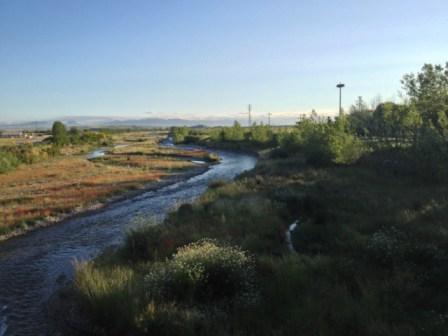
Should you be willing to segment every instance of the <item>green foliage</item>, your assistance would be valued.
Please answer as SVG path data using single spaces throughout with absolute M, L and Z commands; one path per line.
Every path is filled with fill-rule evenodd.
M 430 181 L 445 181 L 448 177 L 448 172 L 446 168 L 448 164 L 448 148 L 447 139 L 443 136 L 434 128 L 427 127 L 429 128 L 424 128 L 419 131 L 418 140 L 408 152 L 409 161 L 416 169 L 417 174 Z
M 133 233 L 132 244 L 127 240 L 125 248 L 135 252 L 120 255 L 108 266 L 95 265 L 107 281 L 115 282 L 113 268 L 123 265 L 141 273 L 125 286 L 117 287 L 116 297 L 122 297 L 121 305 L 103 305 L 103 316 L 116 316 L 115 309 L 126 309 L 134 314 L 132 319 L 123 312 L 124 320 L 132 320 L 128 332 L 132 334 L 193 335 L 272 335 L 272 330 L 279 334 L 330 335 L 339 334 L 362 335 L 394 335 L 425 334 L 444 335 L 448 329 L 446 316 L 448 260 L 446 255 L 447 237 L 444 218 L 447 211 L 446 186 L 416 183 L 414 179 L 382 174 L 361 161 L 356 165 L 339 165 L 328 167 L 310 167 L 296 157 L 261 160 L 254 172 L 245 174 L 237 181 L 216 184 L 195 204 L 182 206 L 168 217 L 163 225 L 143 227 Z M 300 218 L 298 227 L 292 234 L 297 253 L 288 253 L 282 238 L 289 224 Z M 240 266 L 248 255 L 244 250 L 251 252 L 249 267 Z M 248 278 L 251 285 L 239 287 L 228 283 L 245 284 Z M 132 294 L 133 300 L 126 298 L 123 292 Z M 224 251 L 229 245 L 234 251 Z M 202 240 L 207 237 L 217 241 Z M 245 270 L 253 268 L 246 276 Z M 114 326 L 114 320 L 106 325 Z
M 204 145 L 221 148 L 238 150 L 241 149 L 253 149 L 268 148 L 276 144 L 276 137 L 269 126 L 261 124 L 259 125 L 255 124 L 249 128 L 245 128 L 237 121 L 235 121 L 232 127 L 217 127 L 200 130 L 185 127 L 181 128 L 176 127 L 172 128 L 172 135 L 175 143 L 196 143 L 200 145 Z
M 386 142 L 392 142 L 396 147 L 410 142 L 414 139 L 421 124 L 421 120 L 420 116 L 415 109 L 407 105 L 400 105 L 389 102 L 378 105 L 372 115 L 373 121 L 374 133 Z
M 69 139 L 71 144 L 80 144 L 81 142 L 81 134 L 78 128 L 74 127 L 71 127 L 68 133 Z
M 144 260 L 151 261 L 162 260 L 172 254 L 175 250 L 175 246 L 168 241 L 165 241 L 163 226 L 155 225 L 146 225 L 136 229 L 131 230 L 126 236 L 124 244 L 121 250 L 120 249 L 122 256 L 126 259 L 135 261 Z
M 436 118 L 428 95 L 434 95 L 438 107 L 443 99 L 443 77 L 438 69 L 425 68 L 422 75 L 415 77 L 410 102 L 405 104 L 383 103 L 367 113 L 364 107 L 352 113 L 362 113 L 332 120 L 305 117 L 295 128 L 271 136 L 281 145 L 269 155 L 262 155 L 256 168 L 232 182 L 217 182 L 194 204 L 184 205 L 169 215 L 161 226 L 144 227 L 130 234 L 112 265 L 126 265 L 142 275 L 116 288 L 118 298 L 125 288 L 144 288 L 133 292 L 133 300 L 120 296 L 134 316 L 128 332 L 137 334 L 236 335 L 444 335 L 448 333 L 448 237 L 445 217 L 448 207 L 446 183 L 429 183 L 447 179 L 448 151 L 443 117 Z M 254 128 L 248 129 L 242 141 L 223 140 L 224 127 L 193 135 L 209 144 L 231 143 L 246 148 L 254 148 Z M 285 233 L 289 225 L 298 218 L 299 224 L 291 236 L 296 253 L 289 253 L 285 243 Z M 425 183 L 415 178 L 415 173 L 428 179 Z M 433 90 L 431 80 L 441 81 Z M 104 311 L 116 309 L 103 305 Z M 115 326 L 115 334 L 124 333 Z
M 218 304 L 224 302 L 228 304 L 236 301 L 248 303 L 256 296 L 254 284 L 254 266 L 253 259 L 238 247 L 220 246 L 215 242 L 210 240 L 202 240 L 197 242 L 181 247 L 169 261 L 155 265 L 145 277 L 146 292 L 153 300 L 173 300 L 177 302 L 192 304 L 197 303 L 203 304 L 208 303 Z
M 322 122 L 309 118 L 305 118 L 299 122 L 296 130 L 289 135 L 282 138 L 280 143 L 287 149 L 301 151 L 309 162 L 315 164 L 327 164 L 331 163 L 344 164 L 352 163 L 359 159 L 363 152 L 363 146 L 361 141 L 350 131 L 348 121 L 345 117 L 341 117 L 333 121 L 329 120 Z
M 83 304 L 89 312 L 90 317 L 94 319 L 99 327 L 114 330 L 117 334 L 130 332 L 133 328 L 135 317 L 139 312 L 139 303 L 136 302 L 135 297 L 139 295 L 138 287 L 135 286 L 135 275 L 132 269 L 120 266 L 116 267 L 103 269 L 98 267 L 93 263 L 81 263 L 76 266 L 75 288 Z
M 65 125 L 61 122 L 57 121 L 53 123 L 52 130 L 52 142 L 56 145 L 61 146 L 65 145 L 69 143 L 69 139 Z
M 13 154 L 9 152 L 1 151 L 0 152 L 0 173 L 4 173 L 14 169 L 20 164 L 20 160 Z
M 189 135 L 190 131 L 189 128 L 185 127 L 173 127 L 171 130 L 171 131 L 173 138 L 174 143 L 180 143 L 184 142 L 185 138 Z
M 232 127 L 227 127 L 223 128 L 222 133 L 222 139 L 225 141 L 240 141 L 244 140 L 245 136 L 244 129 L 243 129 L 238 121 L 235 121 Z
M 351 128 L 355 133 L 357 135 L 362 137 L 366 137 L 375 134 L 373 118 L 373 111 L 366 109 L 353 109 L 347 117 Z
M 147 335 L 174 336 L 182 335 L 189 336 L 205 335 L 216 334 L 216 330 L 210 330 L 209 326 L 211 323 L 209 313 L 194 307 L 183 307 L 171 302 L 165 303 L 160 303 L 150 302 L 144 310 L 140 314 L 137 319 L 137 328 L 140 334 Z
M 0 173 L 4 173 L 8 171 L 12 170 L 22 163 L 25 164 L 31 164 L 43 161 L 58 154 L 60 150 L 55 146 L 51 146 L 40 144 L 22 144 L 17 146 L 5 147 L 0 152 Z
M 111 144 L 111 138 L 105 134 L 101 132 L 83 131 L 79 139 L 79 143 L 84 143 L 96 145 L 101 146 L 107 146 Z M 76 140 L 76 136 L 75 138 L 70 138 Z
M 362 142 L 350 131 L 350 127 L 348 121 L 345 117 L 337 118 L 335 122 L 331 124 L 329 132 L 329 146 L 333 162 L 339 164 L 348 164 L 356 162 L 361 156 L 364 152 L 364 147 Z
M 60 147 L 71 144 L 71 145 L 88 144 L 96 145 L 101 146 L 106 146 L 111 144 L 111 138 L 104 132 L 96 132 L 87 130 L 81 131 L 77 128 L 73 127 L 67 132 L 65 125 L 61 121 L 57 121 L 53 123 L 52 132 L 52 140 L 53 144 Z
M 262 124 L 258 125 L 255 124 L 251 129 L 251 140 L 258 143 L 268 143 L 272 141 L 273 137 L 272 131 L 271 130 L 269 126 L 265 125 Z
M 425 126 L 432 126 L 442 135 L 446 136 L 448 129 L 448 62 L 444 67 L 440 65 L 425 64 L 417 75 L 413 74 L 408 74 L 403 77 L 402 82 L 403 86 L 411 100 L 411 103 L 416 109 L 419 112 Z

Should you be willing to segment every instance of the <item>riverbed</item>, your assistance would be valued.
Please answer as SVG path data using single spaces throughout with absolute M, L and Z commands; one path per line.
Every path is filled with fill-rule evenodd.
M 0 244 L 0 336 L 21 335 L 49 335 L 51 322 L 45 313 L 46 304 L 53 293 L 73 279 L 73 261 L 90 260 L 106 249 L 120 244 L 127 230 L 150 220 L 161 222 L 168 211 L 183 203 L 194 201 L 204 192 L 211 181 L 219 179 L 231 179 L 243 172 L 251 169 L 255 166 L 257 159 L 250 155 L 225 151 L 217 151 L 221 158 L 220 163 L 212 166 L 204 173 L 176 183 L 113 203 L 100 211 L 79 216 L 50 227 L 43 228 L 19 237 L 13 238 Z

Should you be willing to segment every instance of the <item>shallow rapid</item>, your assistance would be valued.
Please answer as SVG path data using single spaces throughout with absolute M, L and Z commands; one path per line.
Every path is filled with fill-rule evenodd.
M 56 225 L 31 232 L 23 236 L 11 239 L 0 244 L 0 336 L 21 335 L 48 335 L 51 322 L 45 313 L 46 303 L 54 292 L 73 277 L 73 261 L 78 260 L 89 260 L 106 249 L 120 243 L 126 231 L 138 225 L 149 218 L 160 221 L 169 210 L 180 204 L 193 201 L 205 191 L 210 181 L 218 179 L 232 179 L 244 171 L 252 169 L 256 163 L 256 157 L 244 154 L 220 151 L 221 163 L 212 166 L 206 172 L 183 181 L 172 184 L 154 191 L 149 191 L 109 205 L 100 211 L 90 213 L 70 219 Z

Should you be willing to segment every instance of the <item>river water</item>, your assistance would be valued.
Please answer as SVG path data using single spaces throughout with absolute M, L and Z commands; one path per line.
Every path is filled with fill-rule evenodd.
M 204 192 L 211 181 L 218 179 L 231 179 L 244 171 L 252 169 L 256 163 L 256 158 L 245 154 L 220 151 L 221 162 L 203 173 L 187 180 L 175 183 L 154 191 L 149 191 L 122 201 L 113 203 L 100 211 L 74 218 L 53 226 L 37 230 L 20 237 L 13 238 L 0 244 L 0 336 L 21 335 L 49 335 L 50 322 L 45 313 L 46 303 L 54 292 L 64 283 L 73 277 L 73 260 L 89 260 L 107 248 L 119 244 L 122 240 L 126 231 L 140 223 L 143 219 L 152 217 L 158 220 L 162 220 L 167 211 L 180 204 L 194 200 Z

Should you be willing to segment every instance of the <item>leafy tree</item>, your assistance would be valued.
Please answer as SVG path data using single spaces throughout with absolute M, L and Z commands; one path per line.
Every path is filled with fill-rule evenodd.
M 444 67 L 440 65 L 425 64 L 418 74 L 406 74 L 402 80 L 403 87 L 410 99 L 410 102 L 420 114 L 423 122 L 423 127 L 434 127 L 441 135 L 446 136 L 448 131 L 448 61 Z
M 367 105 L 364 101 L 362 97 L 363 96 L 359 96 L 355 103 L 350 108 L 350 113 L 361 112 L 365 112 L 369 111 L 369 109 Z
M 420 115 L 413 106 L 396 104 L 391 102 L 387 102 L 379 105 L 378 106 L 373 113 L 373 121 L 375 133 L 386 141 L 393 141 L 396 146 L 403 142 L 409 141 L 414 142 L 418 133 L 417 133 L 421 123 Z
M 244 140 L 245 134 L 244 135 L 244 130 L 240 123 L 238 121 L 234 121 L 234 123 L 232 127 L 227 127 L 223 129 L 223 133 L 222 134 L 224 140 L 229 141 L 240 141 Z
M 189 128 L 185 127 L 173 127 L 172 130 L 173 139 L 174 143 L 182 143 L 189 134 L 190 132 Z
M 362 143 L 351 131 L 348 118 L 343 116 L 338 118 L 334 121 L 329 119 L 325 121 L 317 121 L 311 118 L 302 119 L 297 125 L 297 129 L 291 133 L 291 135 L 282 139 L 281 143 L 284 148 L 288 150 L 293 148 L 303 152 L 308 162 L 315 164 L 328 164 L 332 163 L 343 164 L 347 164 L 355 162 L 362 154 L 364 150 Z
M 79 144 L 81 141 L 81 134 L 78 128 L 74 127 L 71 127 L 68 133 L 69 137 L 70 143 L 75 144 Z
M 343 116 L 336 118 L 335 122 L 327 121 L 328 135 L 328 146 L 332 162 L 339 164 L 348 164 L 353 163 L 360 158 L 364 151 L 364 145 L 351 131 L 348 117 Z
M 52 139 L 53 143 L 59 146 L 61 146 L 65 145 L 69 143 L 69 139 L 65 125 L 61 122 L 57 121 L 53 123 L 52 130 Z
M 251 139 L 256 142 L 263 143 L 267 143 L 271 141 L 273 137 L 269 126 L 261 124 L 259 125 L 254 124 L 251 131 Z
M 209 136 L 212 141 L 219 142 L 223 140 L 223 131 L 221 127 L 216 127 L 218 128 L 212 128 L 209 132 Z
M 380 94 L 377 94 L 376 96 L 371 99 L 370 104 L 370 110 L 375 110 L 379 104 L 380 104 L 384 101 L 383 100 Z
M 348 121 L 352 129 L 357 135 L 362 136 L 367 136 L 372 134 L 373 128 L 373 120 L 372 115 L 373 111 L 370 109 L 368 107 L 360 96 L 357 101 L 352 105 L 350 109 L 350 113 L 348 116 Z

